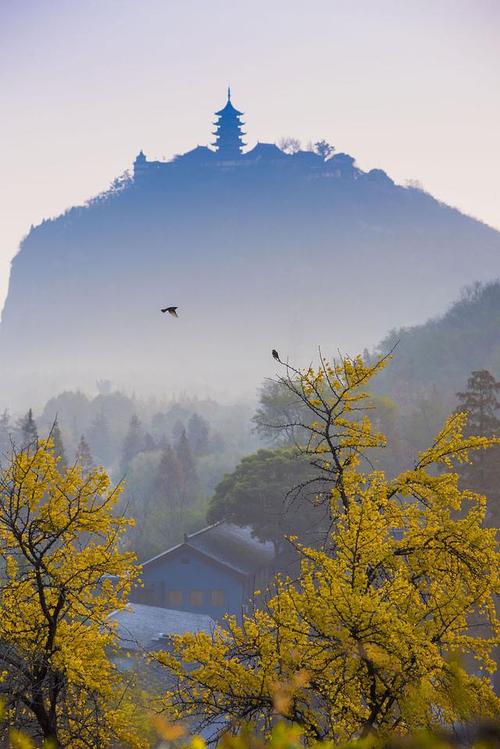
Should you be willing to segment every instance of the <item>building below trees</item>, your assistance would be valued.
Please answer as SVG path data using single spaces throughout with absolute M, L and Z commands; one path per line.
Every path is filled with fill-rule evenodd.
M 225 614 L 234 614 L 239 618 L 246 609 L 254 591 L 266 586 L 274 575 L 274 548 L 271 542 L 263 543 L 252 536 L 252 530 L 248 527 L 242 528 L 230 523 L 218 522 L 192 534 L 186 534 L 183 542 L 144 562 L 142 572 L 143 588 L 136 588 L 131 595 L 131 600 L 140 604 L 208 615 L 215 620 L 221 620 Z

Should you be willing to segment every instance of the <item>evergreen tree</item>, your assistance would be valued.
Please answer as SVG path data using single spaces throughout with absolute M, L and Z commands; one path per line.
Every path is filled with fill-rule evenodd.
M 209 423 L 204 419 L 194 412 L 188 420 L 187 429 L 187 435 L 193 454 L 198 457 L 207 454 L 209 451 Z
M 466 391 L 457 393 L 459 404 L 457 411 L 466 411 L 469 416 L 465 435 L 480 434 L 487 437 L 500 436 L 500 420 L 496 415 L 500 408 L 500 384 L 488 370 L 473 371 L 468 379 Z M 488 509 L 487 518 L 497 525 L 500 518 L 500 446 L 496 446 L 488 450 L 481 450 L 471 455 L 470 462 L 462 465 L 460 471 L 465 486 L 479 492 L 488 498 Z
M 87 436 L 90 446 L 90 448 L 98 463 L 105 466 L 111 462 L 113 457 L 111 442 L 111 438 L 108 420 L 102 409 L 96 416 L 88 429 Z
M 156 450 L 158 446 L 153 437 L 149 432 L 146 432 L 144 436 L 143 443 L 143 448 L 142 448 L 144 452 L 150 452 Z
M 180 465 L 182 488 L 182 499 L 184 506 L 191 504 L 196 500 L 199 489 L 199 482 L 196 470 L 194 458 L 191 449 L 185 430 L 183 429 L 176 446 L 175 452 Z
M 51 430 L 51 435 L 54 445 L 54 451 L 55 455 L 58 459 L 58 465 L 60 470 L 67 468 L 67 463 L 61 431 L 58 422 L 56 417 L 56 419 Z
M 152 417 L 151 422 L 151 428 L 154 436 L 158 438 L 162 438 L 166 435 L 167 427 L 167 419 L 165 413 L 159 412 Z
M 82 466 L 84 475 L 88 475 L 95 466 L 90 450 L 89 446 L 83 435 L 82 435 L 79 442 L 76 453 L 75 460 Z
M 9 452 L 11 445 L 10 418 L 10 415 L 6 409 L 0 417 L 0 461 Z
M 174 510 L 179 509 L 181 506 L 183 483 L 183 474 L 181 464 L 175 452 L 168 443 L 163 449 L 160 462 L 155 480 L 154 488 L 154 492 L 163 507 L 168 507 Z
M 185 430 L 183 422 L 177 418 L 173 425 L 171 430 L 172 440 L 174 444 L 177 444 Z
M 21 437 L 21 447 L 24 448 L 35 444 L 38 439 L 38 433 L 35 421 L 33 417 L 33 412 L 31 407 L 26 415 L 19 421 L 19 429 Z
M 121 469 L 125 473 L 131 460 L 137 455 L 144 450 L 144 435 L 141 423 L 137 416 L 134 414 L 130 419 L 128 431 L 125 437 L 122 449 L 121 462 Z

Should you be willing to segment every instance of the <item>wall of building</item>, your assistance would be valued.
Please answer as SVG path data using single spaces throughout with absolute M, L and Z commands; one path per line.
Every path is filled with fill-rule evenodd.
M 245 597 L 245 582 L 238 574 L 199 556 L 187 547 L 149 564 L 144 567 L 142 576 L 144 587 L 135 591 L 132 598 L 135 602 L 174 609 L 207 614 L 218 621 L 227 613 L 240 615 Z

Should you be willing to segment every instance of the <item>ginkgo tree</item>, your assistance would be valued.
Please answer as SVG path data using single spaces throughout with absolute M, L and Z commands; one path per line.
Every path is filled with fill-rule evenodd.
M 175 685 L 164 697 L 163 706 L 168 716 L 181 720 L 193 716 L 216 735 L 250 724 L 261 733 L 269 732 L 278 715 L 303 727 L 306 743 L 325 738 L 340 742 L 375 734 L 382 737 L 497 714 L 500 708 L 489 678 L 495 666 L 491 654 L 499 633 L 493 598 L 499 582 L 494 530 L 483 526 L 486 498 L 459 485 L 455 465 L 469 460 L 470 453 L 499 443 L 499 439 L 463 435 L 467 416 L 458 412 L 449 418 L 431 446 L 417 457 L 414 464 L 392 479 L 370 467 L 370 449 L 385 447 L 385 437 L 373 428 L 370 416 L 369 380 L 386 364 L 385 358 L 370 366 L 359 357 L 330 363 L 322 359 L 318 368 L 299 370 L 287 365 L 280 381 L 296 402 L 298 418 L 283 426 L 301 433 L 301 449 L 326 483 L 317 501 L 330 503 L 331 529 L 327 543 L 320 550 L 297 545 L 302 557 L 299 579 L 278 578 L 271 593 L 261 595 L 260 606 L 240 623 L 232 617 L 211 636 L 204 633 L 186 634 L 176 640 L 174 650 L 156 656 L 175 676 Z
M 111 487 L 109 479 L 102 469 L 83 470 L 79 464 L 61 467 L 51 438 L 34 442 L 18 451 L 14 450 L 0 472 L 0 695 L 5 711 L 4 731 L 22 730 L 36 739 L 49 740 L 52 747 L 72 747 L 143 746 L 146 739 L 140 739 L 128 686 L 109 659 L 117 638 L 108 623 L 109 612 L 123 607 L 138 571 L 133 554 L 122 550 L 120 540 L 130 521 L 113 513 L 121 487 Z

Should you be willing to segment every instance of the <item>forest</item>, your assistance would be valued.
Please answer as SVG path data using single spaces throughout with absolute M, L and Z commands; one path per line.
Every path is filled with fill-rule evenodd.
M 486 370 L 474 370 L 458 398 L 458 407 L 408 465 L 394 473 L 383 469 L 380 454 L 398 443 L 383 432 L 370 382 L 390 364 L 390 354 L 372 361 L 358 357 L 321 358 L 303 371 L 286 362 L 280 375 L 264 389 L 254 421 L 261 434 L 273 429 L 282 445 L 247 456 L 215 489 L 209 512 L 254 527 L 258 536 L 288 543 L 298 556 L 293 577 L 279 574 L 265 591 L 254 591 L 255 607 L 240 620 L 232 615 L 211 632 L 186 632 L 141 655 L 157 677 L 140 684 L 140 653 L 132 668 L 117 669 L 112 654 L 120 645 L 110 619 L 123 609 L 141 572 L 127 536 L 134 523 L 123 511 L 124 486 L 112 482 L 103 467 L 95 467 L 85 436 L 80 439 L 75 459 L 68 461 L 57 419 L 42 439 L 30 409 L 16 426 L 21 445 L 13 448 L 0 476 L 0 532 L 3 566 L 0 660 L 5 665 L 0 691 L 5 696 L 11 746 L 33 746 L 30 736 L 56 747 L 153 747 L 159 739 L 180 740 L 188 729 L 200 735 L 188 744 L 194 749 L 234 736 L 240 748 L 267 736 L 273 746 L 382 746 L 425 729 L 431 747 L 445 726 L 470 722 L 483 746 L 495 746 L 499 703 L 491 681 L 497 627 L 494 598 L 498 582 L 498 555 L 488 510 L 496 506 L 481 493 L 497 477 L 500 440 L 497 436 L 500 383 Z M 176 429 L 158 448 L 134 413 L 125 429 L 120 470 L 141 456 L 158 453 L 154 481 L 174 467 L 178 475 L 175 500 L 187 503 L 199 488 L 186 481 L 210 444 L 210 427 L 198 414 Z M 291 480 L 299 489 L 292 512 L 282 503 Z M 271 492 L 255 492 L 260 480 Z M 251 500 L 266 498 L 266 508 Z
M 272 378 L 261 383 L 256 401 L 227 404 L 187 397 L 164 401 L 152 397 L 144 399 L 115 390 L 108 380 L 98 380 L 94 396 L 78 391 L 65 391 L 49 399 L 40 413 L 10 414 L 6 410 L 0 418 L 0 449 L 5 456 L 12 441 L 22 447 L 37 436 L 53 435 L 58 453 L 66 465 L 78 460 L 88 466 L 103 466 L 116 484 L 123 481 L 124 487 L 118 508 L 136 519 L 136 526 L 127 533 L 127 543 L 142 561 L 180 542 L 184 534 L 200 529 L 209 522 L 225 519 L 252 526 L 257 537 L 282 546 L 285 534 L 306 532 L 308 519 L 288 509 L 299 502 L 293 490 L 310 477 L 310 466 L 295 455 L 296 434 L 275 426 L 290 417 L 287 394 Z M 392 451 L 376 450 L 371 462 L 392 475 L 402 470 L 433 436 L 450 412 L 469 405 L 470 397 L 464 397 L 473 371 L 487 370 L 494 381 L 500 378 L 500 346 L 497 335 L 500 324 L 500 282 L 468 288 L 443 316 L 418 327 L 392 331 L 371 354 L 365 350 L 364 359 L 369 362 L 392 351 L 391 366 L 385 369 L 373 384 L 371 395 L 376 425 L 392 442 Z M 494 449 L 490 454 L 491 468 L 483 475 L 477 489 L 487 494 L 497 507 L 500 499 L 500 462 Z M 482 434 L 491 435 L 499 431 L 499 416 L 493 403 L 487 420 L 477 424 Z M 312 497 L 319 487 L 313 483 L 307 489 Z M 266 506 L 259 504 L 259 497 L 265 496 Z M 494 395 L 494 386 L 484 383 Z
M 0 416 L 0 524 L 2 588 L 0 703 L 7 719 L 3 737 L 14 747 L 155 747 L 158 740 L 199 749 L 218 743 L 228 749 L 300 747 L 375 749 L 420 740 L 426 730 L 426 746 L 453 747 L 458 740 L 493 749 L 498 738 L 495 663 L 498 624 L 494 602 L 499 567 L 494 535 L 500 519 L 500 282 L 469 288 L 442 316 L 417 327 L 393 331 L 373 350 L 356 357 L 318 353 L 309 368 L 296 367 L 277 353 L 278 374 L 261 382 L 254 401 L 226 403 L 194 397 L 144 398 L 115 389 L 108 379 L 97 380 L 94 394 L 69 389 L 51 397 L 42 408 Z M 234 610 L 217 621 L 193 612 L 173 635 L 159 634 L 140 644 L 119 617 L 130 611 L 154 628 L 149 611 L 164 612 L 162 598 L 141 605 L 140 591 L 157 559 L 183 548 L 206 559 L 206 528 L 245 528 L 275 559 L 240 613 Z M 204 593 L 180 589 L 165 600 L 189 600 L 195 612 Z M 237 576 L 255 551 L 232 550 Z M 227 593 L 217 588 L 210 593 L 212 603 L 223 602 Z M 213 564 L 226 564 L 229 546 Z M 456 739 L 465 725 L 473 738 Z M 454 734 L 442 735 L 443 726 L 454 725 Z

